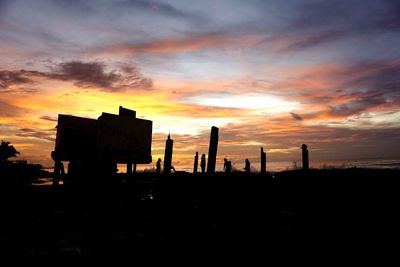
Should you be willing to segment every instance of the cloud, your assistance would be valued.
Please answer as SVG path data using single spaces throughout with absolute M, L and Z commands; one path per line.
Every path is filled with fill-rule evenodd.
M 21 70 L 22 71 L 16 71 L 0 70 L 0 90 L 6 89 L 10 87 L 15 85 L 19 85 L 33 83 L 33 81 L 27 77 L 25 71 Z
M 132 66 L 125 67 L 119 70 L 115 70 L 108 72 L 106 70 L 105 64 L 101 62 L 93 62 L 71 61 L 69 62 L 64 62 L 59 64 L 55 67 L 53 67 L 51 72 L 46 75 L 49 77 L 55 79 L 66 81 L 72 81 L 77 86 L 83 88 L 100 88 L 107 91 L 116 91 L 128 89 L 148 89 L 152 87 L 152 80 L 143 76 L 137 68 Z
M 311 47 L 316 46 L 333 41 L 334 41 L 346 35 L 342 32 L 323 32 L 325 33 L 310 34 L 302 35 L 290 38 L 284 38 L 282 39 L 286 39 L 287 44 L 282 46 L 278 51 L 282 52 L 295 51 L 306 49 Z
M 116 2 L 116 7 L 117 7 L 123 10 L 128 8 L 129 9 L 135 10 L 140 9 L 143 11 L 152 11 L 160 14 L 165 16 L 169 16 L 175 18 L 190 18 L 195 14 L 192 14 L 186 13 L 169 4 L 158 1 L 133 0 L 124 0 L 126 1 L 122 1 Z
M 21 70 L 16 70 L 10 71 L 6 70 L 0 71 L 0 89 L 6 89 L 12 86 L 16 85 L 16 86 L 24 84 L 35 83 L 34 78 L 37 77 L 42 77 L 50 79 L 74 82 L 73 83 L 78 87 L 83 88 L 95 88 L 107 91 L 117 91 L 135 89 L 151 89 L 153 84 L 152 79 L 144 76 L 142 74 L 136 66 L 129 65 L 125 65 L 119 68 L 107 71 L 107 67 L 104 63 L 95 61 L 95 62 L 69 61 L 50 66 L 50 71 L 46 72 Z
M 356 78 L 346 84 L 345 86 L 352 87 L 357 87 L 366 88 L 373 91 L 390 94 L 391 93 L 398 93 L 400 88 L 400 60 L 384 62 L 362 63 L 355 67 L 353 71 L 360 73 Z
M 57 117 L 43 116 L 41 116 L 40 119 L 53 122 L 57 122 L 58 121 Z
M 212 32 L 214 33 L 198 34 L 194 34 L 181 38 L 174 39 L 170 38 L 165 38 L 139 43 L 131 43 L 127 42 L 123 43 L 113 43 L 109 45 L 100 46 L 95 48 L 93 52 L 101 54 L 108 53 L 115 55 L 120 55 L 144 53 L 164 53 L 187 52 L 191 52 L 206 49 L 232 47 L 237 47 L 257 44 L 262 39 L 266 36 L 260 35 L 248 34 L 240 35 L 234 34 L 230 35 L 222 32 Z
M 303 120 L 303 118 L 299 115 L 293 112 L 289 113 L 292 115 L 293 119 L 298 120 Z
M 21 128 L 15 135 L 15 136 L 27 138 L 35 138 L 48 141 L 54 142 L 55 140 L 55 133 L 54 129 L 42 130 L 33 129 L 29 128 Z
M 16 117 L 24 113 L 25 111 L 25 109 L 18 107 L 14 105 L 3 102 L 0 101 L 0 118 L 3 117 Z
M 339 86 L 339 92 L 338 99 L 348 99 L 347 101 L 340 103 L 334 103 L 329 106 L 333 115 L 350 115 L 357 114 L 366 110 L 373 109 L 385 105 L 389 106 L 392 104 L 397 105 L 400 101 L 400 78 L 400 62 L 396 61 L 390 61 L 388 62 L 378 62 L 366 64 L 365 63 L 349 68 L 346 73 L 341 74 L 346 76 L 347 82 Z
M 394 0 L 384 0 L 380 1 L 368 0 L 354 0 L 350 1 L 342 0 L 322 1 L 311 0 L 307 1 L 282 2 L 275 6 L 276 14 L 286 14 L 280 18 L 274 14 L 266 15 L 265 18 L 253 21 L 245 30 L 251 30 L 259 33 L 265 31 L 269 33 L 268 37 L 260 43 L 271 44 L 275 52 L 296 52 L 322 45 L 345 40 L 354 45 L 355 39 L 363 40 L 367 38 L 369 40 L 383 34 L 393 34 L 392 37 L 397 34 L 400 29 L 400 6 L 398 1 Z M 260 10 L 264 10 L 267 14 L 271 9 L 271 5 L 270 1 L 266 1 L 261 5 Z M 360 52 L 368 50 L 369 46 L 373 46 L 373 44 L 364 44 Z M 388 43 L 386 46 L 392 49 L 393 45 Z M 339 47 L 343 46 L 342 42 Z
M 397 0 L 384 0 L 380 1 L 366 0 L 355 0 L 351 1 L 341 0 L 335 0 L 333 1 L 304 1 L 297 6 L 296 15 L 292 21 L 291 26 L 297 29 L 329 29 L 342 30 L 355 33 L 358 31 L 362 33 L 366 31 L 386 30 L 395 29 L 400 27 L 400 20 L 398 13 L 400 9 Z
M 351 65 L 317 65 L 306 68 L 302 67 L 278 68 L 271 73 L 285 73 L 286 75 L 276 81 L 263 85 L 256 84 L 256 89 L 262 88 L 266 92 L 270 92 L 289 101 L 300 102 L 302 111 L 300 112 L 306 115 L 308 119 L 341 118 L 366 112 L 371 112 L 379 110 L 388 110 L 398 109 L 400 102 L 400 60 L 395 60 L 373 61 L 364 61 Z
M 386 103 L 386 102 L 382 97 L 378 96 L 377 97 L 365 98 L 359 99 L 361 100 L 352 101 L 341 104 L 333 104 L 329 106 L 331 110 L 331 114 L 335 115 L 350 116 L 348 115 L 358 114 L 364 111 L 369 108 L 373 107 Z

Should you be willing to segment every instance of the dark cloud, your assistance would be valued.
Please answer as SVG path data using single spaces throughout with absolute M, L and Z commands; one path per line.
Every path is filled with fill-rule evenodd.
M 57 122 L 58 121 L 57 117 L 45 116 L 41 116 L 40 119 L 48 121 Z
M 349 102 L 341 104 L 333 104 L 329 106 L 331 109 L 331 114 L 336 115 L 347 116 L 355 114 L 357 114 L 364 111 L 369 108 L 378 106 L 379 105 L 384 104 L 386 103 L 385 99 L 379 95 L 374 97 L 368 98 L 363 98 L 359 100 Z
M 299 115 L 293 112 L 290 113 L 293 118 L 293 119 L 298 120 L 303 120 L 303 118 Z
M 385 62 L 381 63 L 367 64 L 362 64 L 358 67 L 359 71 L 368 70 L 372 71 L 366 71 L 366 74 L 362 75 L 347 84 L 347 86 L 352 87 L 356 87 L 367 88 L 371 91 L 374 91 L 387 94 L 400 94 L 400 62 Z
M 18 133 L 14 134 L 19 137 L 31 138 L 35 138 L 43 140 L 45 140 L 53 142 L 55 141 L 55 134 L 53 129 L 44 130 L 40 130 L 28 128 L 21 128 Z
M 4 70 L 0 71 L 0 90 L 6 89 L 14 85 L 18 85 L 34 83 L 33 77 L 42 77 L 46 78 L 73 82 L 77 87 L 86 88 L 99 88 L 106 91 L 118 91 L 132 89 L 150 89 L 152 86 L 152 79 L 143 76 L 137 67 L 128 65 L 123 66 L 118 69 L 107 71 L 105 63 L 99 62 L 68 61 L 50 66 L 50 71 L 46 72 L 19 70 L 12 71 Z M 27 92 L 33 92 L 30 90 L 24 90 Z M 21 90 L 23 93 L 24 89 Z
M 92 87 L 96 86 L 104 88 L 111 87 L 112 85 L 119 77 L 118 75 L 112 72 L 106 73 L 104 69 L 104 64 L 95 62 L 84 63 L 80 61 L 72 61 L 58 64 L 48 76 L 60 80 L 67 80 L 74 81 L 77 86 L 82 87 Z
M 53 67 L 51 72 L 47 74 L 48 77 L 61 80 L 74 82 L 77 87 L 88 88 L 98 87 L 104 90 L 111 91 L 117 91 L 127 89 L 148 89 L 152 87 L 152 79 L 144 77 L 136 67 L 124 68 L 121 70 L 107 72 L 105 64 L 100 62 L 93 62 L 72 61 L 68 62 L 59 63 L 56 67 Z
M 27 77 L 25 71 L 21 70 L 22 71 L 13 71 L 1 70 L 0 73 L 0 90 L 6 89 L 11 86 L 16 85 L 18 85 L 32 83 L 33 81 Z
M 338 96 L 341 97 L 350 97 L 356 100 L 349 101 L 342 104 L 334 105 L 330 105 L 331 110 L 333 115 L 350 115 L 359 113 L 367 109 L 390 103 L 398 103 L 400 100 L 400 63 L 394 62 L 385 62 L 383 63 L 379 63 L 361 64 L 350 69 L 344 76 L 356 76 L 354 79 L 348 78 L 350 81 L 340 86 L 340 92 L 345 92 Z

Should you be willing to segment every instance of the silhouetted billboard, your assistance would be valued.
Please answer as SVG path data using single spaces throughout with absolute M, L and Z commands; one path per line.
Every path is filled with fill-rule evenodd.
M 150 163 L 152 159 L 151 154 L 152 128 L 152 120 L 136 119 L 136 112 L 120 107 L 119 115 L 104 113 L 98 118 L 98 120 L 60 114 L 58 118 L 57 133 L 55 149 L 62 161 L 95 161 L 93 160 L 108 161 L 118 163 Z

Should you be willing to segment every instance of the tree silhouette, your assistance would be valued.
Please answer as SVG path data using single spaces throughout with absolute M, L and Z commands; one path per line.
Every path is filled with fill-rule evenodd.
M 0 147 L 0 162 L 5 162 L 9 159 L 7 158 L 16 157 L 17 154 L 21 154 L 14 148 L 14 146 L 9 144 L 11 143 L 2 140 Z

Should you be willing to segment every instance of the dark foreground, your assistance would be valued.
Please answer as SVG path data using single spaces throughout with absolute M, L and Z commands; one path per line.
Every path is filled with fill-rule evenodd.
M 0 203 L 1 222 L 0 235 L 0 253 L 13 259 L 11 263 L 2 266 L 27 266 L 19 260 L 40 260 L 43 265 L 46 261 L 54 266 L 90 266 L 103 262 L 107 258 L 111 266 L 267 266 L 273 261 L 309 262 L 318 261 L 322 266 L 335 261 L 345 265 L 349 256 L 353 259 L 377 256 L 379 251 L 384 251 L 385 257 L 396 251 L 398 247 L 400 188 L 400 170 L 373 170 L 349 169 L 345 170 L 313 170 L 308 172 L 296 171 L 276 173 L 275 177 L 234 173 L 228 176 L 217 174 L 213 176 L 178 173 L 167 178 L 146 174 L 133 177 L 118 177 L 124 181 L 105 185 L 79 186 L 2 187 Z

